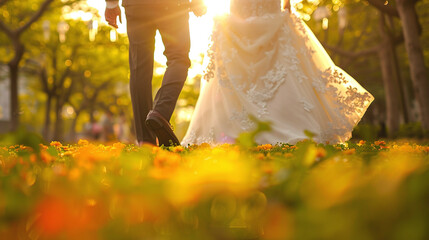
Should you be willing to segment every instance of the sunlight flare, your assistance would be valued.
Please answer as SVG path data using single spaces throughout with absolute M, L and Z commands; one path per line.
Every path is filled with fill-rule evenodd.
M 205 3 L 208 9 L 208 15 L 217 15 L 229 13 L 230 1 L 231 0 L 204 0 Z

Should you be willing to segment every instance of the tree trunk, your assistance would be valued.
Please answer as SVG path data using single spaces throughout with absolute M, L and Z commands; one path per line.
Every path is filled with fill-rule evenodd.
M 9 64 L 10 78 L 10 105 L 11 103 L 10 114 L 11 117 L 10 121 L 11 131 L 13 131 L 17 129 L 19 125 L 19 109 L 18 88 L 18 72 L 19 74 L 18 66 L 16 65 Z
M 394 20 L 392 16 L 387 15 L 388 20 L 388 25 L 390 29 L 390 36 L 391 42 L 395 43 L 395 44 L 392 45 L 392 55 L 394 63 L 394 67 L 395 73 L 397 77 L 397 81 L 399 88 L 400 95 L 402 104 L 401 103 L 402 108 L 403 118 L 404 123 L 408 123 L 410 122 L 411 114 L 410 110 L 411 108 L 411 101 L 410 97 L 408 93 L 408 87 L 401 76 L 401 70 L 398 57 L 396 43 L 395 42 L 395 27 Z
M 57 100 L 55 112 L 55 119 L 53 139 L 57 141 L 62 141 L 63 139 L 63 134 L 62 136 L 63 130 L 63 124 L 62 113 L 63 103 L 62 105 L 59 101 L 61 100 Z
M 394 137 L 399 129 L 400 123 L 400 113 L 401 108 L 400 93 L 398 84 L 398 80 L 395 69 L 394 58 L 392 50 L 394 45 L 390 36 L 387 32 L 385 23 L 384 18 L 384 14 L 381 14 L 380 19 L 380 32 L 382 43 L 378 52 L 379 57 L 382 70 L 382 78 L 385 91 L 386 109 L 386 124 L 388 137 Z
M 75 111 L 76 116 L 75 117 L 72 121 L 70 128 L 69 138 L 73 143 L 76 139 L 76 130 L 77 122 L 81 112 L 81 110 L 77 110 L 79 111 Z
M 89 101 L 89 110 L 88 108 L 90 119 L 91 125 L 93 122 L 94 124 L 96 120 L 95 119 L 95 114 L 94 116 L 95 110 L 94 108 L 96 107 L 94 105 L 95 103 L 91 101 L 90 103 Z
M 418 17 L 415 8 L 415 2 L 407 0 L 397 0 L 397 8 L 401 20 L 403 33 L 404 33 L 405 45 L 409 60 L 414 92 L 420 109 L 423 129 L 429 132 L 429 77 L 427 74 L 427 70 L 425 65 L 422 47 L 419 36 L 419 28 Z
M 397 49 L 395 46 L 392 50 L 392 54 L 395 66 L 395 73 L 397 77 L 398 84 L 401 97 L 403 117 L 404 123 L 410 123 L 412 117 L 411 116 L 411 99 L 409 95 L 408 89 L 409 89 L 406 83 L 402 77 L 401 76 L 399 61 L 397 53 Z
M 45 0 L 34 14 L 30 16 L 29 20 L 26 22 L 21 22 L 21 26 L 14 30 L 6 25 L 1 19 L 0 22 L 0 31 L 6 34 L 11 41 L 15 52 L 15 55 L 12 60 L 8 63 L 10 72 L 11 107 L 10 112 L 11 110 L 11 131 L 16 130 L 20 123 L 19 118 L 19 98 L 18 85 L 19 75 L 18 77 L 19 69 L 19 64 L 22 59 L 25 50 L 25 46 L 21 43 L 20 38 L 21 34 L 27 30 L 35 22 L 40 19 L 40 18 L 54 0 Z M 6 4 L 6 1 L 3 1 L 1 5 Z
M 12 39 L 14 46 L 15 55 L 13 59 L 8 63 L 10 75 L 10 100 L 11 106 L 10 110 L 11 118 L 11 131 L 16 130 L 20 124 L 19 117 L 20 112 L 19 105 L 19 91 L 18 87 L 19 75 L 19 64 L 23 56 L 25 49 L 23 44 L 21 43 L 18 35 L 14 35 Z
M 46 108 L 45 111 L 45 120 L 43 130 L 43 136 L 45 140 L 50 140 L 50 130 L 51 120 L 50 116 L 52 103 L 52 96 L 51 94 L 47 94 Z

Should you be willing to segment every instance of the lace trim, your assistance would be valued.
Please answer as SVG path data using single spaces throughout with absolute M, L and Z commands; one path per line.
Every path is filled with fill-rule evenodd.
M 220 23 L 216 20 L 213 27 L 213 31 L 211 37 L 210 44 L 209 48 L 207 52 L 207 57 L 209 61 L 205 70 L 204 71 L 203 80 L 209 81 L 212 79 L 218 79 L 221 86 L 226 88 L 230 88 L 228 73 L 226 71 L 225 64 L 232 62 L 227 56 L 226 51 L 221 51 L 222 47 L 219 46 L 223 40 L 224 36 L 220 28 Z
M 304 110 L 308 112 L 311 112 L 312 109 L 314 109 L 314 105 L 310 103 L 307 100 L 303 99 L 299 102 L 302 104 Z
M 214 128 L 210 128 L 209 132 L 207 136 L 197 136 L 197 132 L 195 131 L 193 131 L 187 134 L 186 138 L 183 139 L 182 144 L 182 145 L 186 146 L 189 144 L 195 144 L 199 145 L 205 143 L 207 143 L 213 145 L 215 144 L 215 137 Z
M 221 87 L 233 90 L 233 94 L 239 95 L 257 107 L 258 119 L 267 114 L 268 101 L 272 99 L 279 87 L 289 78 L 300 83 L 310 81 L 315 90 L 325 98 L 329 98 L 337 114 L 332 122 L 326 123 L 326 127 L 320 131 L 315 139 L 319 142 L 328 142 L 335 143 L 344 141 L 350 138 L 352 129 L 358 122 L 374 98 L 365 90 L 350 86 L 346 87 L 349 83 L 346 76 L 334 66 L 313 76 L 308 76 L 303 73 L 297 54 L 302 54 L 310 60 L 315 52 L 313 48 L 305 43 L 305 48 L 296 49 L 290 44 L 291 35 L 296 36 L 294 30 L 284 23 L 277 36 L 277 40 L 266 53 L 267 55 L 280 54 L 272 68 L 267 71 L 265 75 L 260 76 L 253 80 L 249 80 L 245 75 L 234 75 L 228 72 L 227 67 L 238 55 L 237 49 L 221 47 L 227 39 L 220 23 L 216 23 L 214 29 L 210 48 L 207 55 L 210 60 L 203 78 L 208 81 L 218 81 Z M 254 128 L 254 124 L 248 117 L 248 111 L 244 108 L 231 114 L 230 120 L 239 122 L 243 131 L 248 131 Z M 305 41 L 310 41 L 305 23 L 294 14 L 289 14 L 295 27 L 299 32 L 298 37 Z M 212 127 L 208 136 L 197 137 L 195 132 L 190 133 L 186 142 L 190 142 L 200 144 L 204 142 L 215 143 L 214 129 Z M 304 100 L 300 100 L 304 111 L 311 112 L 314 108 L 314 104 Z M 256 76 L 253 66 L 249 66 L 247 76 Z M 264 17 L 273 17 L 273 15 L 265 15 Z M 241 42 L 245 42 L 242 38 Z
M 349 117 L 355 115 L 359 115 L 363 114 L 369 104 L 369 103 L 373 101 L 373 96 L 366 91 L 359 91 L 357 87 L 348 86 L 345 91 L 341 91 L 339 86 L 344 86 L 349 83 L 345 75 L 336 69 L 329 68 L 324 72 L 322 74 L 322 85 L 319 83 L 318 85 L 321 92 L 326 92 L 332 97 L 336 99 L 337 109 Z
M 274 37 L 278 37 L 280 41 L 272 41 L 269 49 L 264 53 L 267 55 L 275 55 L 276 52 L 281 53 L 271 69 L 268 69 L 265 75 L 257 77 L 257 73 L 251 63 L 246 69 L 247 73 L 246 76 L 240 75 L 234 75 L 228 72 L 226 66 L 239 57 L 237 49 L 229 47 L 224 49 L 222 45 L 227 45 L 227 37 L 224 33 L 220 22 L 214 24 L 214 29 L 211 38 L 211 42 L 209 50 L 207 54 L 209 60 L 203 78 L 208 81 L 215 80 L 219 81 L 220 86 L 234 90 L 237 94 L 241 95 L 248 101 L 258 107 L 257 117 L 262 117 L 267 114 L 267 102 L 272 99 L 278 89 L 287 79 L 287 73 L 294 72 L 299 69 L 299 61 L 297 56 L 298 52 L 290 44 L 292 31 L 288 27 L 285 22 Z M 297 75 L 292 77 L 301 83 L 308 78 L 305 75 Z M 273 15 L 267 15 L 263 18 L 273 18 Z M 234 39 L 237 36 L 227 36 Z M 241 42 L 247 42 L 240 37 Z
M 234 112 L 230 118 L 231 121 L 234 121 L 240 123 L 240 126 L 243 131 L 249 131 L 253 130 L 256 126 L 255 122 L 254 122 L 251 120 L 250 120 L 248 111 L 243 107 L 241 111 L 238 111 Z

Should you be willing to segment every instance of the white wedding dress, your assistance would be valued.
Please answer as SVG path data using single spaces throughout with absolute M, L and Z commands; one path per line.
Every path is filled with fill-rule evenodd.
M 261 121 L 271 122 L 271 131 L 260 133 L 255 139 L 258 144 L 295 143 L 306 138 L 305 130 L 315 133 L 314 141 L 325 143 L 341 143 L 350 139 L 353 128 L 358 124 L 374 97 L 369 93 L 355 80 L 341 69 L 336 66 L 312 32 L 302 20 L 288 11 L 281 11 L 280 0 L 232 0 L 230 15 L 218 17 L 215 21 L 212 37 L 212 45 L 208 53 L 209 63 L 204 77 L 207 82 L 200 95 L 188 130 L 181 145 L 208 143 L 212 144 L 233 143 L 240 133 L 255 130 L 256 123 L 249 118 L 250 114 Z

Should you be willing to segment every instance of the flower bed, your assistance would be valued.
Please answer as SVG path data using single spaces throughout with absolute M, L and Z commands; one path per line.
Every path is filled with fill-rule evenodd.
M 110 145 L 96 145 L 82 139 L 77 145 L 64 145 L 58 142 L 52 142 L 48 145 L 9 145 L 0 147 L 0 239 L 7 239 L 429 239 L 429 168 L 429 147 L 410 143 L 361 142 L 342 145 L 319 145 L 307 140 L 294 146 L 285 144 L 246 147 L 237 145 L 174 147 L 168 149 L 150 146 L 139 147 L 117 143 Z

